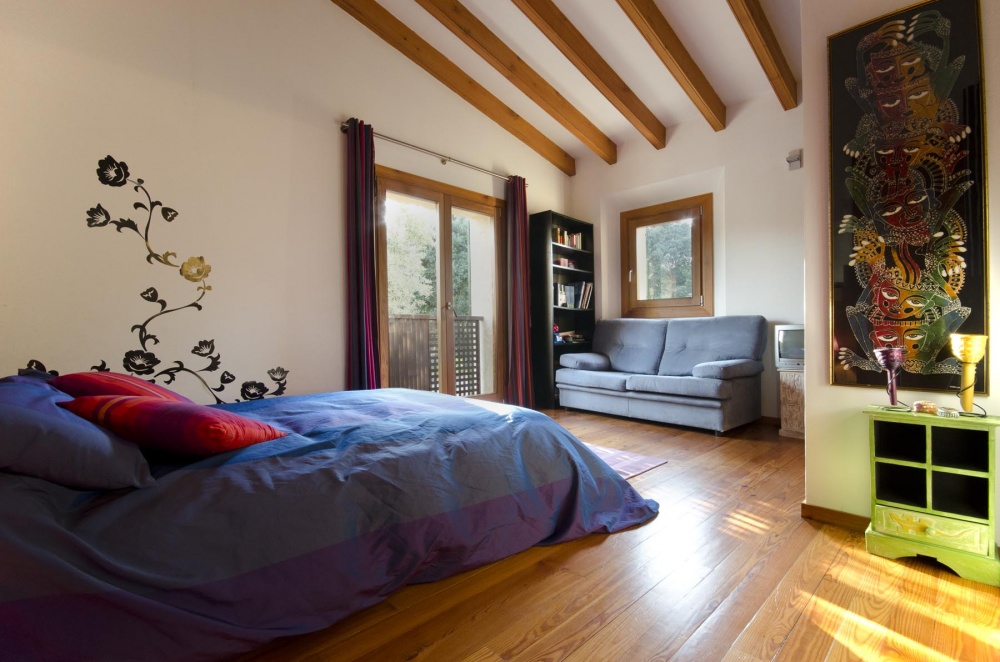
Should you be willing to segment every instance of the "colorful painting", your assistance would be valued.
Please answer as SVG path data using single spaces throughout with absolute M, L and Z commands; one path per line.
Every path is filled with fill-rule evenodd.
M 173 222 L 179 217 L 178 212 L 152 197 L 142 178 L 132 178 L 127 164 L 109 155 L 99 161 L 96 172 L 99 183 L 114 188 L 122 188 L 130 185 L 139 198 L 130 208 L 147 218 L 138 223 L 128 217 L 117 219 L 100 203 L 87 211 L 86 226 L 93 228 L 114 227 L 119 234 L 134 233 L 142 243 L 145 261 L 150 264 L 168 267 L 189 283 L 194 285 L 193 300 L 171 307 L 152 285 L 138 293 L 141 299 L 160 308 L 140 322 L 131 326 L 131 332 L 137 335 L 138 346 L 124 352 L 121 367 L 125 372 L 152 381 L 171 385 L 180 375 L 196 379 L 211 395 L 217 404 L 225 401 L 220 396 L 238 378 L 225 369 L 215 379 L 211 375 L 221 368 L 221 352 L 217 351 L 214 339 L 197 340 L 190 352 L 196 359 L 186 362 L 177 359 L 165 364 L 154 348 L 160 340 L 151 330 L 159 319 L 188 309 L 199 311 L 203 309 L 202 301 L 213 288 L 207 281 L 213 269 L 203 256 L 192 256 L 180 263 L 176 251 L 154 251 L 152 233 L 155 221 Z M 266 372 L 275 386 L 273 390 L 261 380 L 243 381 L 240 387 L 240 396 L 233 401 L 260 399 L 268 395 L 275 396 L 282 395 L 286 389 L 288 370 L 279 366 Z M 27 369 L 57 374 L 36 358 L 27 363 Z M 104 360 L 90 368 L 96 371 L 110 371 Z
M 982 73 L 978 0 L 939 0 L 922 3 L 830 37 L 829 41 L 831 153 L 832 383 L 886 387 L 886 378 L 875 351 L 888 346 L 904 350 L 898 385 L 903 388 L 946 390 L 957 386 L 961 368 L 948 346 L 952 332 L 985 334 L 987 319 L 985 133 L 982 103 Z M 976 391 L 986 392 L 986 366 L 978 371 Z

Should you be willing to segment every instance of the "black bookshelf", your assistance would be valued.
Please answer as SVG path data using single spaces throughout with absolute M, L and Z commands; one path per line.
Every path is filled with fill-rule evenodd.
M 593 225 L 552 211 L 546 211 L 530 215 L 531 332 L 533 387 L 536 409 L 551 408 L 558 406 L 554 377 L 560 356 L 565 353 L 590 351 L 595 321 L 594 307 L 595 295 Z M 558 326 L 561 332 L 574 332 L 578 337 L 559 344 L 555 342 L 554 325 Z

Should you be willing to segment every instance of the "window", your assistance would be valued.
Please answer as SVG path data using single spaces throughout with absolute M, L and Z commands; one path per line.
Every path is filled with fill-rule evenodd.
M 684 317 L 713 316 L 712 193 L 672 202 L 628 211 L 621 213 L 622 310 L 625 317 Z
M 380 299 L 380 342 L 383 359 L 383 383 L 391 387 L 404 387 L 459 395 L 498 398 L 506 370 L 505 304 L 499 284 L 505 283 L 503 201 L 386 168 L 377 166 L 380 221 L 378 228 L 378 272 Z

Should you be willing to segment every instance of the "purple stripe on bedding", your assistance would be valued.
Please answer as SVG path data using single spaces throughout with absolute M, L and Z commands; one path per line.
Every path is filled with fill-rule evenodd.
M 274 638 L 318 630 L 379 602 L 405 584 L 434 581 L 483 565 L 541 543 L 554 543 L 593 531 L 613 531 L 630 523 L 607 518 L 597 507 L 585 519 L 574 517 L 570 508 L 552 510 L 573 482 L 569 478 L 523 493 L 496 498 L 455 512 L 432 516 L 376 532 L 227 579 L 181 590 L 152 590 L 139 594 L 116 590 L 103 593 L 58 595 L 0 603 L 0 621 L 7 632 L 3 645 L 4 659 L 89 660 L 205 660 L 244 651 Z M 634 504 L 635 514 L 645 514 L 645 502 Z M 77 646 L 81 640 L 90 644 L 85 652 Z

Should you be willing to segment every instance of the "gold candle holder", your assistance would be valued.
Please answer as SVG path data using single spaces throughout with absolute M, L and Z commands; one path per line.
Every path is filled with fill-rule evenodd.
M 984 358 L 988 336 L 975 334 L 965 334 L 953 333 L 950 337 L 950 341 L 952 352 L 962 367 L 961 385 L 959 395 L 962 409 L 966 412 L 971 412 L 973 408 L 973 402 L 976 367 L 977 363 Z

